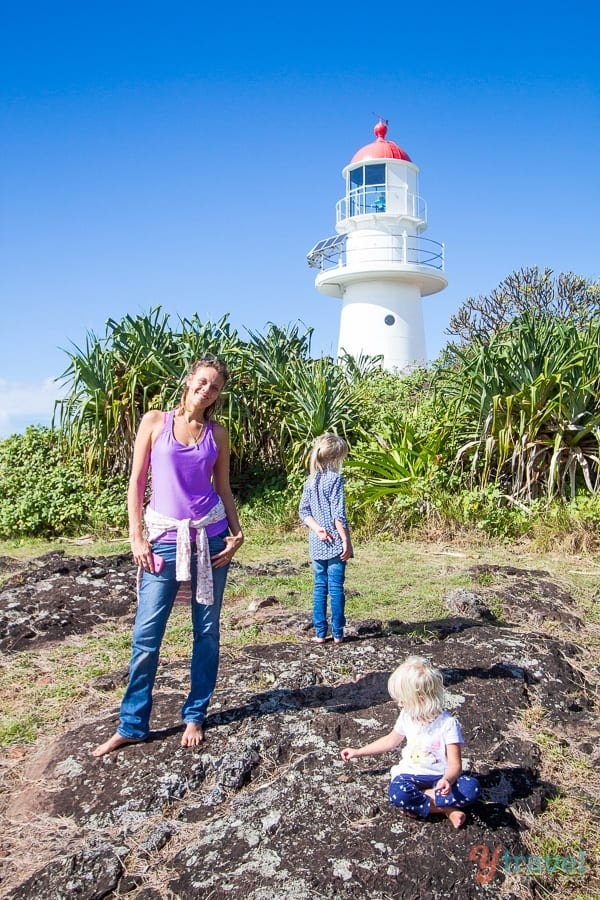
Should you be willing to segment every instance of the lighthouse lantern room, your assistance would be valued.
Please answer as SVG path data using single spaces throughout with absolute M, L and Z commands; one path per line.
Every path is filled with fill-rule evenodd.
M 346 185 L 345 195 L 336 205 L 336 235 L 318 242 L 307 256 L 309 265 L 318 269 L 315 284 L 318 290 L 329 296 L 343 299 L 337 355 L 382 357 L 384 368 L 405 372 L 426 362 L 426 355 L 421 298 L 440 291 L 447 286 L 444 245 L 422 236 L 427 227 L 427 207 L 418 190 L 418 169 L 406 152 L 395 143 L 386 139 L 387 123 L 381 119 L 375 127 L 375 140 L 358 151 L 342 172 Z

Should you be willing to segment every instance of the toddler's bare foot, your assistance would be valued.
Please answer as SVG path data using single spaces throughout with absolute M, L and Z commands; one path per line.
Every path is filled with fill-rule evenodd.
M 456 809 L 448 809 L 444 813 L 450 821 L 455 829 L 458 829 L 463 826 L 466 820 L 466 815 L 463 811 Z
M 429 810 L 430 814 L 443 814 L 449 819 L 455 829 L 459 829 L 466 822 L 466 815 L 463 811 L 453 807 L 437 807 L 435 804 L 435 793 L 434 789 L 428 789 L 423 792 L 432 799 Z
M 92 754 L 95 757 L 100 757 L 116 750 L 123 746 L 135 743 L 139 743 L 141 739 L 131 739 L 124 737 L 117 732 L 105 742 L 96 747 Z
M 339 644 L 343 643 L 343 637 L 341 638 L 334 638 L 334 642 L 335 644 Z
M 204 734 L 202 725 L 197 723 L 191 722 L 193 723 L 187 723 L 184 733 L 181 739 L 181 747 L 197 747 L 204 741 Z
M 316 637 L 316 636 L 312 638 L 312 641 L 319 644 L 322 644 L 326 642 L 326 638 L 322 637 Z

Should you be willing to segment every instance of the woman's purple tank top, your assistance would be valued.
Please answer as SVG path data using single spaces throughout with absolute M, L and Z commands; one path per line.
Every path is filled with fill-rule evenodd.
M 200 442 L 190 446 L 179 443 L 174 437 L 173 429 L 175 410 L 165 413 L 163 429 L 152 447 L 150 459 L 152 488 L 150 506 L 161 514 L 178 519 L 201 519 L 220 501 L 212 482 L 212 475 L 219 451 L 214 438 L 212 421 L 207 422 Z M 227 526 L 227 519 L 206 526 L 206 535 L 211 536 L 221 533 Z M 161 535 L 161 540 L 175 541 L 177 533 L 173 530 Z M 195 540 L 195 530 L 191 529 L 191 539 Z

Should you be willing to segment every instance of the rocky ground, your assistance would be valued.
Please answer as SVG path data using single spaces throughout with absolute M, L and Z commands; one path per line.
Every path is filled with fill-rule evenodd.
M 480 566 L 479 582 L 494 582 L 493 592 L 456 590 L 447 595 L 448 618 L 407 625 L 397 620 L 353 622 L 342 646 L 312 644 L 308 616 L 288 613 L 278 602 L 243 614 L 244 624 L 259 619 L 269 642 L 224 651 L 204 744 L 197 752 L 180 748 L 179 708 L 186 691 L 187 667 L 165 660 L 157 679 L 152 734 L 149 740 L 96 760 L 89 751 L 114 731 L 117 709 L 103 700 L 104 692 L 127 679 L 127 671 L 117 671 L 88 685 L 96 711 L 25 757 L 2 798 L 5 838 L 0 873 L 0 896 L 13 900 L 79 898 L 269 898 L 401 898 L 542 897 L 553 883 L 544 860 L 533 873 L 524 840 L 527 828 L 556 788 L 542 778 L 540 751 L 523 726 L 524 713 L 542 708 L 576 758 L 600 766 L 600 726 L 592 699 L 596 686 L 582 664 L 577 635 L 582 626 L 572 599 L 543 572 Z M 461 721 L 466 738 L 465 763 L 482 781 L 483 795 L 458 833 L 445 818 L 417 821 L 404 818 L 386 800 L 391 757 L 371 757 L 344 764 L 339 749 L 369 741 L 391 729 L 397 712 L 385 689 L 390 671 L 411 652 L 428 656 L 443 670 L 451 706 Z M 0 595 L 0 649 L 9 655 L 50 646 L 113 618 L 129 631 L 134 607 L 134 576 L 129 555 L 94 559 L 50 555 L 25 565 L 0 559 L 4 582 Z M 599 887 L 590 858 L 552 863 L 568 867 L 591 898 Z

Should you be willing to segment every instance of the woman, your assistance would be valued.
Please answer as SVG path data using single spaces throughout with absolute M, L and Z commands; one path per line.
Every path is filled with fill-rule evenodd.
M 211 419 L 229 375 L 223 363 L 211 356 L 196 361 L 187 377 L 179 408 L 168 412 L 152 410 L 144 414 L 136 437 L 128 493 L 128 510 L 131 547 L 138 570 L 138 607 L 134 626 L 129 681 L 121 705 L 119 726 L 115 734 L 92 752 L 98 757 L 131 743 L 148 738 L 153 686 L 158 664 L 160 647 L 171 610 L 181 584 L 190 581 L 193 634 L 190 691 L 181 711 L 185 728 L 180 745 L 195 748 L 203 741 L 203 724 L 216 681 L 219 657 L 219 618 L 229 563 L 244 539 L 229 482 L 229 441 L 226 429 Z M 150 501 L 144 513 L 144 500 L 150 468 L 152 487 Z

